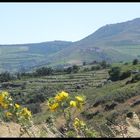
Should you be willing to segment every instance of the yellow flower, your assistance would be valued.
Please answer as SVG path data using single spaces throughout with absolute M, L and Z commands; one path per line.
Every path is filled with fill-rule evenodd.
M 4 91 L 2 91 L 0 95 L 0 105 L 5 109 L 9 108 L 8 107 L 8 104 L 6 103 L 7 99 L 5 98 L 10 94 L 8 92 Z
M 77 105 L 76 101 L 70 101 L 70 106 L 72 107 L 76 107 Z
M 84 98 L 80 96 L 77 96 L 75 97 L 78 102 L 84 102 Z
M 11 117 L 12 115 L 12 113 L 8 112 L 5 113 L 6 117 Z
M 62 97 L 60 95 L 56 95 L 55 98 L 55 100 L 59 102 L 62 101 Z
M 68 93 L 64 91 L 63 91 L 59 93 L 55 96 L 55 100 L 59 102 L 67 98 L 68 97 Z
M 31 110 L 30 112 L 27 108 L 23 108 L 22 113 L 21 114 L 26 117 L 31 117 Z
M 3 108 L 6 109 L 8 108 L 8 104 L 4 103 L 6 104 L 3 104 Z
M 60 94 L 64 97 L 67 98 L 68 97 L 68 93 L 64 91 L 63 90 Z
M 55 104 L 49 105 L 49 107 L 51 111 L 55 111 L 59 106 L 59 104 L 57 103 L 53 103 Z
M 26 119 L 30 120 L 32 115 L 31 113 L 32 112 L 27 109 L 27 108 L 23 108 L 21 112 L 19 114 L 17 113 L 16 115 L 25 119 Z
M 0 105 L 5 109 L 9 108 L 8 107 L 8 104 L 7 104 L 3 102 L 1 102 Z
M 4 99 L 3 95 L 1 93 L 0 95 L 0 104 L 3 103 Z
M 85 123 L 77 118 L 76 117 L 73 124 L 76 129 L 80 129 L 82 127 L 86 125 Z
M 15 104 L 15 108 L 17 109 L 21 107 L 20 106 L 19 104 Z
M 83 126 L 87 125 L 82 121 L 80 121 L 80 125 Z
M 73 124 L 75 128 L 79 128 L 80 124 L 80 120 L 77 118 L 76 117 Z
M 2 91 L 1 93 L 3 96 L 4 97 L 9 95 L 10 94 L 6 91 Z

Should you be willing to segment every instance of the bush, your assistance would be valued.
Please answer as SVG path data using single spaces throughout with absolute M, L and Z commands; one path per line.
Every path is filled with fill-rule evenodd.
M 92 65 L 91 70 L 100 70 L 101 68 L 101 66 L 99 65 L 95 65 L 97 66 L 93 66 Z
M 139 73 L 135 75 L 134 75 L 131 81 L 132 83 L 135 82 L 140 81 L 140 73 Z
M 41 107 L 39 103 L 34 103 L 26 105 L 27 109 L 28 107 L 30 111 L 31 109 L 31 112 L 34 114 L 41 112 Z
M 131 76 L 131 72 L 129 71 L 125 71 L 127 72 L 122 72 L 122 74 L 120 76 L 120 80 L 122 80 Z
M 102 68 L 106 68 L 107 66 L 107 64 L 105 60 L 103 60 L 100 64 Z
M 43 76 L 52 75 L 53 73 L 53 69 L 51 69 L 53 68 L 43 67 L 36 70 L 36 75 L 39 76 Z
M 121 68 L 119 67 L 112 67 L 110 71 L 109 69 L 109 73 L 110 77 L 109 79 L 113 81 L 116 81 L 120 79 L 121 72 Z
M 74 64 L 72 68 L 74 73 L 77 73 L 79 70 L 80 69 L 79 66 L 75 65 Z
M 68 67 L 65 71 L 69 74 L 73 72 L 73 73 L 77 73 L 79 71 L 80 67 L 76 65 L 71 66 L 73 67 Z
M 4 72 L 0 74 L 0 82 L 7 82 L 14 79 L 13 75 L 12 75 L 8 72 Z
M 85 60 L 83 63 L 83 66 L 87 65 L 86 64 Z
M 133 61 L 133 65 L 137 65 L 139 61 L 137 60 L 139 59 L 134 59 Z
M 67 71 L 65 72 L 69 74 L 72 73 L 73 69 L 72 71 L 72 67 L 68 67 L 65 71 Z
M 84 68 L 83 71 L 86 72 L 90 71 L 90 69 L 88 68 Z

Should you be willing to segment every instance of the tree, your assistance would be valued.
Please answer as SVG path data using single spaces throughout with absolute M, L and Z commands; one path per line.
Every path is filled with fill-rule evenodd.
M 66 71 L 68 74 L 72 73 L 72 67 L 68 67 L 66 70 Z
M 122 74 L 120 76 L 120 80 L 122 80 L 131 76 L 131 72 L 129 71 L 124 71 L 126 72 L 122 72 Z
M 0 82 L 7 82 L 13 79 L 14 79 L 13 75 L 12 75 L 8 72 L 4 72 L 0 74 Z
M 109 72 L 110 78 L 109 79 L 113 81 L 116 81 L 120 79 L 121 72 L 121 68 L 119 67 L 112 67 L 110 71 Z
M 83 66 L 87 65 L 86 64 L 85 60 L 83 63 Z
M 137 60 L 139 59 L 134 59 L 133 61 L 133 65 L 137 65 L 139 61 Z
M 77 73 L 79 70 L 80 69 L 79 66 L 75 65 L 74 64 L 72 68 L 74 73 Z
M 71 66 L 73 67 L 68 67 L 65 71 L 69 74 L 73 72 L 76 73 L 79 71 L 80 67 L 76 65 Z
M 43 67 L 36 70 L 36 75 L 38 76 L 42 76 L 51 75 L 53 73 L 53 69 L 49 67 L 50 68 L 46 67 Z
M 107 64 L 105 60 L 104 60 L 99 64 L 103 67 L 101 68 L 106 68 L 107 66 Z
M 92 66 L 91 69 L 92 71 L 96 70 L 100 70 L 101 68 L 101 66 L 99 65 L 95 65 L 97 66 Z

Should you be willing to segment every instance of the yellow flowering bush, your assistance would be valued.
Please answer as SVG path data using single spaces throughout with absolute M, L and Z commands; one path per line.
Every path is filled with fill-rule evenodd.
M 97 132 L 94 131 L 89 129 L 84 121 L 80 120 L 79 118 L 75 118 L 73 124 L 74 127 L 78 137 L 82 136 L 83 137 L 96 137 L 97 136 Z
M 84 122 L 77 118 L 75 118 L 74 121 L 73 125 L 75 129 L 80 129 L 81 127 L 86 125 Z
M 55 100 L 59 102 L 60 102 L 68 98 L 69 94 L 67 92 L 63 91 L 59 92 L 55 97 Z
M 11 97 L 7 91 L 1 91 L 0 94 L 0 111 L 1 119 L 3 119 L 9 121 L 13 121 L 19 123 L 23 128 L 28 127 L 31 125 L 32 121 L 32 115 L 31 111 L 30 111 L 26 108 L 21 106 L 18 104 L 14 103 Z
M 63 91 L 62 91 L 57 94 L 56 95 L 54 98 L 50 98 L 48 101 L 48 106 L 50 110 L 54 112 L 55 111 L 59 108 L 63 109 L 61 108 L 64 107 L 65 102 L 67 101 L 69 94 L 67 92 Z
M 4 91 L 2 91 L 0 95 L 0 107 L 3 109 L 7 109 L 9 104 L 10 104 L 12 100 L 11 97 L 10 97 L 8 92 Z
M 62 112 L 66 121 L 66 126 L 68 131 L 66 132 L 69 132 L 65 135 L 68 136 L 67 134 L 73 134 L 74 130 L 75 131 L 77 135 L 75 136 L 88 136 L 87 133 L 87 131 L 89 131 L 89 128 L 88 130 L 86 124 L 85 122 L 81 120 L 76 117 L 75 119 L 74 117 L 74 113 L 77 111 L 81 111 L 82 108 L 85 102 L 85 96 L 83 96 L 79 95 L 74 97 L 74 99 L 70 98 L 68 93 L 64 91 L 62 91 L 60 92 L 59 93 L 55 95 L 55 97 L 49 99 L 48 102 L 48 106 L 49 110 L 54 112 L 58 111 Z
M 70 107 L 76 107 L 77 106 L 77 102 L 75 101 L 70 101 Z
M 77 101 L 83 103 L 84 102 L 84 98 L 81 96 L 77 96 L 75 97 Z
M 51 111 L 55 111 L 59 106 L 59 104 L 58 103 L 54 103 L 49 105 L 49 108 Z
M 6 112 L 5 114 L 7 118 L 11 118 L 13 114 L 9 112 Z

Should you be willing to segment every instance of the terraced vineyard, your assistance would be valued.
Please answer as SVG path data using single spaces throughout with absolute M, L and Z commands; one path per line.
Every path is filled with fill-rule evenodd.
M 45 76 L 37 78 L 26 78 L 23 80 L 17 80 L 10 83 L 18 85 L 20 86 L 11 87 L 9 86 L 5 87 L 8 88 L 9 92 L 14 93 L 18 93 L 19 91 L 22 93 L 26 92 L 27 93 L 34 91 L 41 88 L 42 87 L 48 87 L 46 88 L 65 90 L 71 93 L 74 92 L 76 92 L 82 89 L 86 89 L 92 87 L 96 87 L 99 85 L 108 78 L 108 75 L 107 70 L 102 70 L 98 71 L 90 71 L 90 72 L 67 74 L 61 75 Z M 25 85 L 25 88 L 22 88 L 23 85 Z M 7 84 L 8 86 L 8 83 Z

